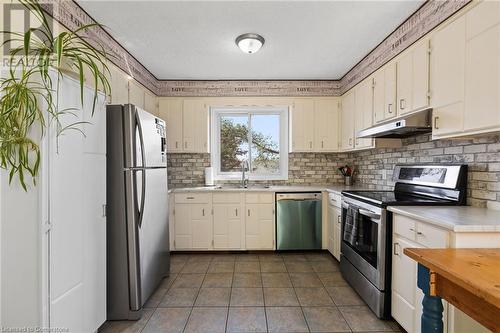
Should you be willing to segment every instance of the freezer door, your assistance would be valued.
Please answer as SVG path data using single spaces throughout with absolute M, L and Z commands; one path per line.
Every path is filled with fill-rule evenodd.
M 165 122 L 149 113 L 139 108 L 135 108 L 135 130 L 136 154 L 135 167 L 166 167 L 166 141 Z
M 167 177 L 166 168 L 161 169 L 148 169 L 135 172 L 137 175 L 136 180 L 138 192 L 138 201 L 143 202 L 141 216 L 137 230 L 138 230 L 139 261 L 140 265 L 141 305 L 143 305 L 152 294 L 164 277 L 168 275 L 169 271 L 169 243 L 168 210 Z M 144 193 L 144 200 L 142 200 L 141 193 Z M 145 174 L 144 179 L 140 173 Z M 140 190 L 144 187 L 144 191 Z

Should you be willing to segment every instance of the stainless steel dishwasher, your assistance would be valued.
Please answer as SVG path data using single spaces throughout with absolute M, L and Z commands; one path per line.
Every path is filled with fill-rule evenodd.
M 306 250 L 321 249 L 322 245 L 322 204 L 321 200 L 322 196 L 321 192 L 311 192 L 307 193 L 276 193 L 277 214 L 276 218 L 277 250 Z

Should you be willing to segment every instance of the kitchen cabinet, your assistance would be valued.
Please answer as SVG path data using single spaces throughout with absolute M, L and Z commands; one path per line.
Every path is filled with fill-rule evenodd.
M 329 193 L 328 214 L 328 236 L 327 247 L 329 251 L 336 259 L 340 261 L 341 234 L 341 196 L 337 194 Z
M 214 249 L 228 250 L 229 249 L 239 249 L 244 248 L 244 217 L 243 194 L 223 193 L 213 194 L 213 210 L 214 214 L 213 219 L 213 231 Z
M 468 12 L 465 17 L 466 23 L 465 72 L 465 108 L 463 124 L 463 130 L 467 133 L 492 129 L 500 129 L 500 3 L 496 1 L 483 1 Z
M 392 61 L 376 72 L 373 76 L 373 122 L 376 123 L 382 122 L 396 116 L 397 115 L 396 104 L 396 62 Z
M 463 131 L 464 94 L 465 84 L 465 46 L 466 21 L 464 16 L 463 16 L 439 29 L 431 38 L 430 83 L 431 89 L 431 105 L 433 108 L 433 137 L 438 137 Z
M 208 152 L 208 128 L 209 124 L 208 115 L 208 108 L 206 103 L 204 100 L 196 99 L 184 99 L 183 103 L 182 120 L 183 144 L 183 152 L 190 152 L 199 153 Z
M 399 115 L 425 108 L 429 106 L 428 98 L 429 88 L 429 40 L 424 38 L 406 51 L 397 59 L 397 97 L 398 101 L 397 106 Z
M 183 134 L 182 130 L 183 116 L 183 99 L 170 99 L 160 98 L 158 102 L 159 105 L 158 116 L 164 120 L 166 124 L 167 146 L 167 152 L 183 152 Z
M 291 147 L 293 152 L 304 152 L 313 151 L 314 133 L 314 101 L 311 99 L 298 99 L 293 102 L 291 114 L 292 114 L 291 123 L 292 123 L 291 130 L 291 139 L 292 143 Z
M 212 249 L 213 245 L 212 218 L 212 194 L 200 193 L 175 194 L 174 223 L 174 247 L 178 250 L 186 249 L 199 250 L 205 250 Z
M 373 124 L 373 92 L 372 77 L 366 79 L 355 87 L 355 97 L 354 134 L 355 139 L 354 148 L 359 149 L 370 148 L 373 144 L 373 139 L 369 138 L 358 138 L 357 133 L 362 130 L 371 127 Z
M 393 217 L 392 260 L 391 295 L 391 316 L 409 333 L 416 333 L 421 332 L 421 319 L 423 293 L 417 286 L 417 263 L 403 253 L 404 248 L 441 248 L 456 247 L 459 243 L 461 247 L 480 247 L 494 247 L 495 238 L 487 233 L 455 233 L 438 227 L 428 223 L 395 213 Z M 462 312 L 443 300 L 444 313 L 443 320 L 445 330 L 449 333 L 468 332 L 472 333 L 479 332 L 487 332 L 487 330 Z
M 134 105 L 142 109 L 146 108 L 145 107 L 145 97 L 144 88 L 141 87 L 138 83 L 133 80 L 129 80 L 129 103 Z
M 338 151 L 339 147 L 339 133 L 338 129 L 339 125 L 339 99 L 315 99 L 314 102 L 314 141 L 313 145 L 314 151 Z
M 246 219 L 245 226 L 245 235 L 246 249 L 251 250 L 271 250 L 275 248 L 275 242 L 274 238 L 275 232 L 275 220 L 274 197 L 274 193 L 266 193 L 246 193 L 245 198 Z
M 156 96 L 150 92 L 149 91 L 145 91 L 144 100 L 144 110 L 156 116 L 158 115 L 157 108 Z
M 110 66 L 110 76 L 109 81 L 111 88 L 110 104 L 126 104 L 129 102 L 128 93 L 128 81 L 125 74 L 115 66 Z
M 338 133 L 339 119 L 339 100 L 336 98 L 323 98 L 319 99 L 298 99 L 293 102 L 291 115 L 291 150 L 294 152 L 314 152 L 337 151 L 339 147 L 339 137 Z
M 341 146 L 342 150 L 350 150 L 354 148 L 354 125 L 355 103 L 355 90 L 351 89 L 350 91 L 346 93 L 342 96 L 341 111 Z

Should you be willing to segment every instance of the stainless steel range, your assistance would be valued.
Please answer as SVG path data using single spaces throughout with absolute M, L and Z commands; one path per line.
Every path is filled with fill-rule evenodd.
M 392 213 L 387 210 L 388 205 L 466 205 L 467 165 L 396 165 L 393 175 L 393 180 L 395 184 L 393 191 L 342 191 L 342 237 L 340 266 L 342 274 L 347 281 L 358 293 L 379 318 L 390 318 L 390 285 L 391 267 Z

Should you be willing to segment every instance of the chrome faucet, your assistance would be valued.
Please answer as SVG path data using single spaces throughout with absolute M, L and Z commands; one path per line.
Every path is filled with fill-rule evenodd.
M 243 188 L 247 188 L 249 180 L 248 179 L 246 176 L 246 171 L 249 170 L 249 165 L 247 160 L 243 160 L 241 164 L 242 171 L 241 186 Z

